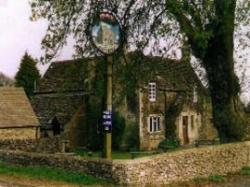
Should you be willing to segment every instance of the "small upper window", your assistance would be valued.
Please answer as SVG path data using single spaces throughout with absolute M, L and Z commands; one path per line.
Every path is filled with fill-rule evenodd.
M 154 82 L 150 82 L 148 86 L 148 91 L 149 101 L 151 102 L 155 102 L 156 100 L 156 83 Z
M 195 85 L 193 88 L 193 103 L 197 103 L 198 101 L 198 97 L 197 88 Z
M 148 121 L 148 131 L 152 133 L 154 132 L 158 132 L 161 131 L 161 117 L 159 116 L 149 116 Z

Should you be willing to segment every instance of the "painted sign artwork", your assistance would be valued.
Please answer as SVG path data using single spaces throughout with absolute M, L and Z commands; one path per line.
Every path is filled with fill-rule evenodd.
M 102 52 L 106 54 L 110 54 L 114 52 L 119 48 L 121 36 L 121 29 L 119 24 L 117 20 L 112 14 L 108 13 L 101 13 L 96 21 L 95 21 L 91 31 L 93 41 L 96 47 Z

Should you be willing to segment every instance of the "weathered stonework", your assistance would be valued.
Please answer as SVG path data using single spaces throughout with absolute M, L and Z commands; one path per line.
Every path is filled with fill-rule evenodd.
M 25 166 L 46 166 L 62 168 L 67 170 L 83 172 L 97 177 L 107 179 L 119 184 L 127 185 L 154 186 L 158 186 L 162 184 L 167 184 L 175 182 L 191 180 L 191 179 L 199 177 L 207 177 L 211 175 L 223 175 L 225 174 L 239 171 L 243 166 L 250 166 L 250 142 L 238 143 L 228 144 L 183 150 L 149 157 L 134 159 L 136 160 L 116 160 L 112 161 L 100 159 L 87 159 L 77 156 L 68 156 L 51 154 L 31 153 L 16 151 L 12 151 L 0 150 L 0 160 L 7 163 L 24 165 Z
M 69 140 L 69 147 L 71 151 L 73 151 L 78 147 L 84 146 L 87 145 L 87 137 L 82 135 L 86 135 L 87 133 L 86 120 L 85 107 L 83 106 L 82 105 L 79 109 L 69 122 L 65 125 L 64 131 L 62 136 L 64 140 Z
M 54 138 L 50 138 L 32 139 L 1 139 L 0 142 L 0 149 L 5 150 L 23 151 L 27 152 L 52 153 L 61 152 L 62 148 L 62 139 L 61 141 L 60 137 L 52 137 Z
M 30 102 L 23 88 L 17 87 L 0 87 L 0 140 L 13 139 L 18 139 L 16 140 L 25 139 L 38 139 L 40 136 L 40 125 L 30 103 Z
M 77 111 L 81 105 L 85 103 L 85 100 L 84 93 L 80 92 L 68 93 L 62 93 L 58 92 L 60 93 L 48 94 L 38 94 L 33 97 L 32 102 L 33 107 L 42 126 L 42 129 L 47 127 L 46 126 L 50 123 L 48 122 L 55 117 L 57 118 L 59 122 L 62 126 L 63 127 L 69 122 L 72 117 Z
M 179 181 L 185 181 L 190 180 L 194 178 L 201 177 L 207 177 L 211 175 L 222 175 L 226 174 L 230 172 L 235 172 L 239 171 L 242 167 L 250 165 L 249 158 L 250 142 L 246 142 L 242 143 L 228 144 L 216 146 L 209 146 L 202 148 L 185 150 L 177 152 L 167 153 L 157 156 L 152 157 L 133 160 L 119 163 L 123 165 L 125 172 L 125 176 L 120 183 L 127 184 L 138 184 L 143 185 L 148 184 L 155 185 L 166 184 Z
M 0 140 L 6 140 L 15 139 L 19 140 L 28 139 L 38 139 L 40 135 L 39 128 L 37 127 L 29 127 L 25 128 L 10 128 L 0 129 Z
M 156 100 L 153 102 L 149 101 L 148 87 L 144 87 L 140 89 L 139 100 L 140 105 L 139 108 L 139 112 L 140 140 L 140 149 L 145 150 L 150 150 L 157 149 L 160 142 L 168 137 L 166 135 L 166 130 L 168 125 L 173 125 L 167 123 L 166 119 L 173 118 L 173 114 L 168 114 L 167 109 L 173 105 L 177 105 L 178 101 L 183 104 L 180 104 L 180 111 L 177 115 L 176 119 L 174 119 L 174 123 L 176 127 L 176 136 L 179 140 L 181 145 L 193 145 L 196 140 L 203 139 L 214 139 L 218 137 L 217 132 L 213 125 L 212 120 L 212 108 L 210 102 L 204 102 L 203 100 L 208 98 L 204 94 L 198 92 L 199 96 L 198 95 L 195 102 L 191 91 L 191 97 L 188 90 L 184 91 L 184 96 L 182 96 L 178 93 L 178 89 L 170 91 L 164 90 L 164 85 L 160 79 L 159 81 L 155 81 L 157 88 L 156 92 L 157 94 Z M 161 130 L 158 132 L 149 133 L 149 123 L 148 119 L 150 115 L 155 115 L 160 116 L 160 124 Z
M 185 145 L 184 139 L 183 136 L 183 119 L 186 115 L 187 117 L 189 126 L 188 131 L 189 144 L 194 144 L 195 141 L 199 139 L 200 135 L 199 133 L 199 129 L 200 129 L 202 125 L 201 120 L 201 114 L 200 114 L 196 111 L 195 110 L 190 108 L 186 106 L 182 111 L 178 117 L 177 116 L 176 122 L 178 138 L 179 138 L 180 142 L 181 145 Z M 191 115 L 193 118 L 193 124 L 191 121 Z M 206 139 L 205 137 L 202 138 Z

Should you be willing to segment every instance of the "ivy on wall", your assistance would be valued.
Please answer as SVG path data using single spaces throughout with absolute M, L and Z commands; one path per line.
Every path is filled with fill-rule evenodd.
M 170 140 L 175 140 L 177 139 L 176 128 L 176 123 L 175 123 L 177 118 L 180 114 L 183 108 L 183 106 L 186 100 L 186 95 L 183 93 L 179 93 L 174 100 L 171 101 L 171 102 L 166 109 L 165 114 L 165 116 L 166 138 Z

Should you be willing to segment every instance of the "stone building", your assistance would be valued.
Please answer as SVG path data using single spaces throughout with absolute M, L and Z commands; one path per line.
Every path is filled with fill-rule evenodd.
M 157 148 L 159 143 L 165 139 L 179 139 L 182 145 L 187 145 L 194 144 L 195 140 L 202 139 L 213 139 L 217 137 L 217 133 L 212 124 L 211 105 L 206 89 L 202 85 L 188 62 L 170 60 L 157 57 L 142 56 L 134 58 L 133 54 L 129 54 L 127 61 L 142 61 L 144 63 L 140 71 L 150 75 L 144 79 L 140 76 L 133 96 L 126 97 L 121 101 L 119 97 L 122 92 L 123 83 L 118 81 L 119 72 L 114 72 L 114 108 L 125 120 L 127 125 L 132 123 L 138 127 L 138 132 L 141 150 L 152 150 Z M 89 126 L 94 127 L 98 132 L 98 125 L 96 125 L 99 121 L 98 117 L 91 122 L 87 121 L 93 113 L 102 111 L 102 101 L 105 94 L 102 96 L 95 94 L 105 87 L 96 88 L 93 85 L 103 81 L 102 73 L 98 72 L 97 63 L 101 58 L 89 58 L 89 59 L 65 61 L 52 63 L 42 79 L 33 99 L 33 105 L 42 126 L 42 136 L 51 136 L 59 134 L 63 131 L 71 142 L 75 142 L 73 147 L 81 145 L 88 145 L 88 140 Z M 92 107 L 96 110 L 91 112 L 90 107 L 96 99 L 100 104 Z M 116 60 L 116 64 L 120 63 L 120 65 L 125 63 L 121 60 Z M 157 68 L 153 66 L 157 61 Z
M 40 125 L 29 101 L 23 89 L 24 88 L 6 87 L 0 87 L 0 139 L 3 140 L 14 139 L 12 140 L 34 139 L 38 139 L 40 136 Z
M 154 63 L 156 60 L 160 67 L 147 82 L 143 82 L 140 87 L 139 94 L 139 109 L 140 149 L 145 150 L 157 149 L 159 143 L 165 139 L 178 139 L 181 145 L 190 145 L 194 144 L 196 140 L 203 139 L 214 139 L 217 137 L 217 133 L 212 123 L 212 116 L 211 103 L 210 103 L 207 91 L 203 86 L 188 62 L 178 61 L 166 59 L 161 59 L 156 57 L 152 58 L 146 57 L 148 63 Z
M 77 60 L 70 60 L 68 61 L 56 62 L 51 64 L 40 82 L 40 84 L 35 91 L 34 97 L 32 99 L 32 104 L 35 111 L 41 124 L 41 137 L 51 137 L 61 135 L 65 136 L 67 133 L 67 137 L 64 139 L 70 139 L 71 143 L 76 142 L 81 145 L 85 142 L 84 136 L 80 136 L 81 132 L 84 131 L 84 127 L 80 124 L 84 124 L 85 118 L 84 116 L 86 97 L 87 94 L 84 88 L 84 70 L 85 72 L 84 64 Z M 77 132 L 74 136 L 68 137 L 68 135 L 74 134 L 72 132 Z M 70 144 L 74 147 L 78 146 Z M 81 120 L 79 123 L 79 118 Z

